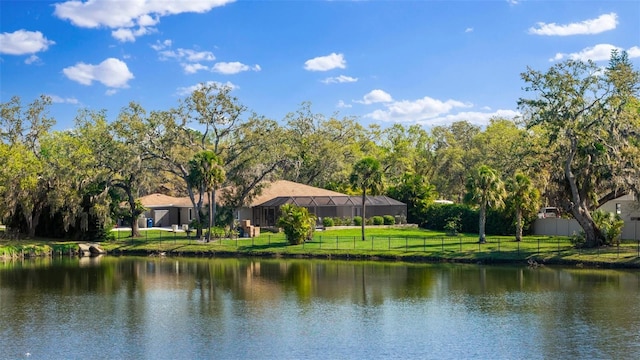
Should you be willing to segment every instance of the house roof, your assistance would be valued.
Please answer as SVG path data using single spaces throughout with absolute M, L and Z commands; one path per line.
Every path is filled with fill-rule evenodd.
M 157 193 L 148 195 L 139 198 L 140 203 L 145 207 L 151 208 L 156 207 L 192 207 L 189 197 L 175 197 Z
M 253 207 L 275 198 L 283 196 L 307 196 L 343 197 L 347 196 L 341 193 L 285 180 L 278 180 L 266 185 L 259 196 L 255 197 L 249 207 Z M 139 199 L 142 205 L 149 208 L 158 207 L 191 207 L 192 203 L 189 197 L 174 197 L 157 193 L 144 196 Z M 208 198 L 203 198 L 203 205 L 208 205 Z M 219 198 L 221 194 L 216 190 L 216 197 Z
M 358 206 L 362 204 L 362 196 L 355 196 L 339 195 L 337 196 L 283 196 L 274 198 L 255 206 L 268 207 L 274 206 L 275 207 L 285 204 L 293 204 L 299 206 L 311 207 L 334 206 Z M 366 196 L 365 206 L 405 206 L 405 204 L 401 202 L 386 196 Z
M 347 196 L 341 193 L 294 182 L 285 180 L 278 180 L 266 185 L 259 196 L 255 197 L 250 205 L 252 207 L 265 203 L 265 202 L 275 198 L 285 196 L 289 197 L 304 196 L 308 197 L 325 196 Z

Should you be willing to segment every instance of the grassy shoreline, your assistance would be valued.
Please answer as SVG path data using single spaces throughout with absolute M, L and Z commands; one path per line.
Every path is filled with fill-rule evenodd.
M 522 242 L 515 242 L 513 237 L 489 236 L 487 244 L 478 244 L 477 235 L 465 234 L 458 236 L 448 236 L 444 233 L 409 227 L 367 227 L 367 240 L 361 241 L 359 228 L 331 229 L 315 233 L 312 240 L 300 245 L 288 245 L 283 234 L 264 233 L 257 238 L 216 239 L 209 243 L 199 242 L 183 233 L 157 229 L 145 231 L 142 237 L 133 239 L 122 231 L 115 233 L 115 240 L 99 244 L 111 255 L 216 257 L 314 258 L 329 259 L 419 262 L 439 262 L 493 264 L 559 265 L 617 268 L 640 268 L 640 242 L 624 242 L 618 247 L 607 247 L 592 249 L 575 249 L 566 237 L 527 236 Z M 60 255 L 77 255 L 78 242 L 68 241 L 49 241 L 43 240 L 0 240 L 0 259 Z

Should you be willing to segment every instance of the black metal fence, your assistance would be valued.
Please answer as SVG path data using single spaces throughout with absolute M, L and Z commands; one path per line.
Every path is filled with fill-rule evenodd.
M 318 250 L 376 252 L 386 251 L 391 252 L 403 252 L 452 254 L 469 253 L 510 253 L 525 256 L 540 254 L 559 253 L 570 251 L 598 256 L 617 257 L 640 257 L 640 240 L 623 240 L 615 246 L 586 249 L 576 248 L 567 237 L 525 237 L 521 242 L 516 242 L 513 238 L 499 237 L 487 237 L 486 243 L 479 243 L 478 236 L 367 236 L 364 241 L 360 236 L 329 236 L 317 233 L 313 238 L 296 247 L 308 250 Z M 263 234 L 259 237 L 253 238 L 238 237 L 228 238 L 215 238 L 210 242 L 195 238 L 189 234 L 181 232 L 159 231 L 144 231 L 141 238 L 131 239 L 128 234 L 118 232 L 116 241 L 149 243 L 178 242 L 185 242 L 189 245 L 221 246 L 239 248 L 246 250 L 263 248 L 290 247 L 283 233 L 269 234 Z

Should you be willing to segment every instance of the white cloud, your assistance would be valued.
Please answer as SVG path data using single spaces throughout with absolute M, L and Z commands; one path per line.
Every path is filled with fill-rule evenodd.
M 160 51 L 164 49 L 172 46 L 172 40 L 168 39 L 165 40 L 161 42 L 160 41 L 156 41 L 156 44 L 153 44 L 151 45 L 152 49 L 157 50 L 155 51 Z
M 558 53 L 548 61 L 559 61 L 568 58 L 568 59 L 584 61 L 591 60 L 596 62 L 601 61 L 608 61 L 610 58 L 612 50 L 616 49 L 620 51 L 625 50 L 610 44 L 599 44 L 592 47 L 588 47 L 576 53 Z M 636 46 L 628 49 L 627 52 L 629 58 L 633 58 L 640 57 L 640 48 Z
M 181 64 L 186 74 L 193 74 L 201 70 L 209 70 L 209 67 L 198 63 L 193 63 L 195 64 Z
M 32 55 L 25 59 L 24 63 L 29 65 L 35 63 L 40 63 L 40 59 L 39 57 L 35 55 Z
M 179 62 L 186 74 L 193 74 L 202 70 L 212 70 L 212 68 L 201 63 L 207 61 L 214 61 L 216 58 L 212 52 L 208 51 L 201 51 L 190 49 L 179 48 L 175 50 L 171 49 L 172 41 L 170 40 L 165 40 L 162 42 L 158 41 L 154 44 L 150 45 L 158 54 L 160 60 L 175 60 Z
M 118 40 L 122 42 L 135 42 L 136 37 L 151 33 L 157 32 L 156 28 L 148 27 L 140 27 L 135 30 L 131 28 L 120 28 L 116 30 L 112 31 L 112 36 Z
M 127 82 L 135 77 L 129 70 L 125 62 L 114 58 L 109 58 L 97 65 L 81 63 L 63 69 L 63 73 L 70 79 L 84 85 L 91 85 L 93 81 L 99 82 L 110 88 L 128 88 Z
M 337 68 L 346 68 L 346 61 L 343 54 L 332 53 L 332 54 L 326 56 L 322 56 L 307 60 L 304 68 L 309 71 L 326 71 L 331 70 Z
M 15 55 L 33 54 L 39 52 L 47 50 L 50 45 L 54 45 L 55 42 L 47 39 L 40 31 L 29 31 L 22 29 L 11 33 L 7 32 L 0 34 L 0 53 L 4 54 Z
M 615 29 L 618 22 L 616 13 L 610 13 L 608 14 L 604 14 L 595 19 L 591 19 L 580 22 L 561 25 L 554 23 L 549 24 L 542 22 L 536 23 L 537 27 L 532 27 L 528 30 L 530 34 L 551 36 L 564 36 L 575 35 L 596 34 Z
M 489 124 L 491 119 L 496 118 L 513 119 L 522 115 L 518 112 L 513 110 L 503 109 L 492 112 L 461 112 L 440 117 L 437 117 L 426 120 L 418 121 L 415 123 L 428 126 L 446 125 L 460 121 L 466 121 L 473 124 L 481 126 L 485 126 Z
M 353 106 L 350 104 L 348 104 L 343 101 L 344 100 L 339 100 L 336 106 L 338 108 L 350 108 Z
M 381 103 L 393 101 L 391 95 L 380 89 L 375 89 L 363 96 L 363 100 L 357 101 L 359 100 L 354 100 L 354 102 L 365 104 Z
M 377 120 L 384 121 L 400 121 L 398 122 L 410 121 L 414 122 L 432 119 L 448 113 L 455 108 L 462 108 L 471 107 L 472 105 L 455 100 L 450 100 L 442 101 L 426 96 L 423 98 L 412 101 L 404 100 L 391 102 L 384 104 L 386 109 L 379 109 L 364 116 Z
M 70 0 L 55 5 L 54 15 L 64 20 L 68 20 L 76 26 L 87 28 L 99 28 L 104 27 L 117 30 L 112 32 L 112 36 L 121 41 L 134 41 L 136 37 L 143 35 L 156 30 L 150 27 L 159 23 L 161 17 L 183 13 L 202 13 L 207 12 L 216 7 L 222 6 L 235 0 L 207 0 L 185 1 L 149 0 L 88 0 L 84 1 Z
M 181 61 L 191 62 L 208 61 L 212 61 L 216 59 L 213 53 L 209 51 L 199 51 L 188 49 L 179 48 L 175 50 L 165 50 L 159 51 L 159 55 L 161 60 L 174 59 Z
M 465 33 L 470 33 L 474 31 L 474 28 L 470 27 L 469 27 L 465 29 Z
M 358 78 L 342 75 L 340 75 L 336 77 L 329 77 L 320 81 L 326 84 L 337 83 L 346 83 L 357 82 Z
M 629 48 L 627 51 L 629 58 L 635 58 L 640 57 L 640 47 L 636 46 Z
M 213 66 L 211 70 L 219 73 L 228 75 L 251 70 L 254 71 L 260 71 L 261 69 L 260 65 L 255 65 L 251 67 L 245 64 L 238 62 L 218 62 Z
M 55 95 L 50 95 L 47 95 L 51 100 L 54 103 L 62 103 L 75 104 L 79 104 L 79 102 L 76 98 L 70 97 L 72 98 L 65 98 Z
M 203 83 L 198 84 L 186 87 L 179 87 L 175 93 L 179 96 L 186 96 L 191 95 L 194 91 L 203 88 Z M 230 82 L 222 83 L 214 81 L 209 81 L 204 84 L 204 85 L 213 85 L 229 87 L 230 89 L 234 90 L 239 88 L 238 86 Z
M 107 96 L 110 96 L 115 95 L 118 91 L 115 89 L 107 89 L 105 92 L 106 97 Z

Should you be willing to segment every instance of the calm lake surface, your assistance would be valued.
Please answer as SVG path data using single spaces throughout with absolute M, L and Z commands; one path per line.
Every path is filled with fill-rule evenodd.
M 630 359 L 640 357 L 640 271 L 541 267 L 387 263 L 302 260 L 152 258 L 102 257 L 93 259 L 62 258 L 0 262 L 0 358 L 61 359 L 99 358 L 158 359 L 465 359 Z

